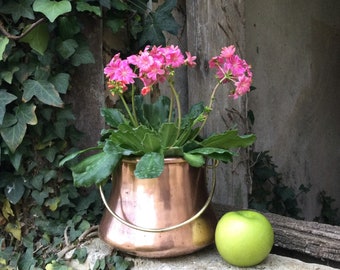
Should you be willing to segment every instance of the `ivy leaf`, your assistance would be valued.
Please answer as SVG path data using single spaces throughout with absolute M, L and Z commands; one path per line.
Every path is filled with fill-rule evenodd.
M 65 59 L 67 59 L 73 55 L 76 51 L 77 47 L 79 46 L 77 42 L 73 39 L 68 39 L 59 43 L 57 47 L 57 50 L 61 56 Z
M 2 125 L 4 116 L 6 111 L 6 105 L 10 103 L 16 99 L 18 98 L 14 95 L 9 93 L 5 90 L 4 89 L 0 89 L 0 125 Z
M 85 2 L 78 2 L 77 1 L 76 6 L 77 11 L 81 12 L 85 12 L 86 11 L 91 12 L 100 17 L 102 16 L 101 10 L 99 6 L 97 6 L 91 5 Z
M 24 1 L 9 1 L 0 8 L 0 12 L 3 13 L 7 14 L 11 14 L 14 22 L 16 23 L 21 17 L 24 17 L 29 19 L 34 20 L 35 17 L 33 12 L 31 6 L 34 0 L 26 0 Z
M 22 98 L 24 102 L 30 101 L 32 97 L 35 96 L 42 102 L 49 105 L 57 107 L 63 107 L 63 102 L 60 97 L 54 86 L 54 85 L 47 81 L 40 80 L 40 81 L 35 80 L 31 80 L 29 79 L 23 83 L 24 88 L 23 86 L 24 91 L 23 96 Z
M 11 204 L 15 204 L 14 205 L 19 202 L 19 201 L 22 197 L 24 193 L 25 189 L 23 182 L 21 178 L 15 178 L 11 183 L 6 186 L 5 190 L 5 194 L 7 198 L 11 203 Z
M 58 74 L 51 78 L 50 81 L 55 87 L 58 92 L 64 94 L 66 93 L 69 86 L 70 76 L 68 73 L 58 73 Z
M 164 1 L 164 3 L 156 9 L 154 16 L 155 22 L 158 26 L 159 28 L 168 32 L 171 34 L 176 35 L 178 31 L 179 26 L 175 20 L 171 12 L 175 8 L 177 4 L 177 0 L 166 0 L 168 1 Z
M 50 22 L 54 22 L 55 19 L 59 16 L 66 13 L 71 11 L 72 7 L 70 2 L 66 0 L 59 1 L 39 0 L 35 0 L 34 4 L 33 5 L 33 10 L 36 12 L 40 12 L 42 13 L 48 18 Z
M 74 66 L 78 66 L 82 64 L 86 64 L 95 63 L 95 60 L 91 52 L 87 46 L 83 45 L 81 46 L 80 46 L 72 56 L 71 61 Z
M 80 28 L 79 23 L 76 17 L 74 16 L 65 16 L 58 19 L 59 25 L 58 29 L 59 31 L 59 36 L 64 40 L 72 38 L 79 33 L 81 29 Z
M 14 153 L 16 149 L 21 143 L 23 139 L 26 132 L 27 127 L 26 123 L 19 121 L 16 122 L 16 123 L 11 126 L 4 128 L 1 129 L 1 135 L 4 141 L 7 145 L 12 153 Z M 6 115 L 5 118 L 6 120 Z
M 105 22 L 106 26 L 108 26 L 110 28 L 113 33 L 117 33 L 119 30 L 124 28 L 125 24 L 125 23 L 124 19 L 116 18 L 108 20 Z
M 5 80 L 8 84 L 12 84 L 12 81 L 14 73 L 18 71 L 19 69 L 19 67 L 15 66 L 11 66 L 13 67 L 10 67 L 0 72 L 0 79 L 1 79 Z
M 9 43 L 9 39 L 6 37 L 1 36 L 0 39 L 0 61 L 4 60 L 3 59 L 3 54 L 5 50 L 8 43 Z
M 36 50 L 39 54 L 43 55 L 47 48 L 49 40 L 49 33 L 48 29 L 47 24 L 43 23 L 44 24 L 40 24 L 33 28 L 33 30 L 28 33 L 28 34 L 19 40 L 22 42 L 24 42 L 29 44 L 32 49 Z
M 24 103 L 25 104 L 21 104 L 13 110 L 16 112 L 16 116 L 18 120 L 26 124 L 32 125 L 36 125 L 38 121 L 35 112 L 36 107 L 34 104 L 30 104 Z

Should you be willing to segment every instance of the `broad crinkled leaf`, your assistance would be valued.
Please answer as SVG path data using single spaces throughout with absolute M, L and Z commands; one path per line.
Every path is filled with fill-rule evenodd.
M 162 124 L 168 121 L 169 116 L 170 100 L 168 97 L 164 96 L 160 96 L 157 100 L 157 101 L 151 104 L 143 104 L 143 108 L 142 106 L 144 118 L 146 119 L 152 128 L 158 130 L 161 125 Z
M 255 141 L 256 137 L 256 136 L 252 134 L 248 135 L 241 135 L 243 136 L 238 135 L 238 131 L 236 130 L 230 130 L 223 133 L 218 134 L 210 136 L 210 137 L 202 141 L 201 144 L 205 147 L 212 147 L 226 149 L 242 147 L 246 147 L 250 145 Z
M 80 187 L 78 186 L 83 186 L 88 187 L 94 184 L 99 185 L 106 181 L 107 179 L 112 173 L 121 159 L 121 155 L 119 153 L 115 154 L 108 154 L 105 152 L 100 152 L 100 153 L 90 156 L 86 158 L 76 165 L 71 168 L 75 186 Z
M 2 125 L 3 120 L 6 110 L 6 105 L 10 103 L 16 99 L 18 98 L 14 95 L 9 93 L 5 90 L 4 89 L 0 89 L 0 125 Z
M 136 166 L 136 168 L 134 173 L 136 177 L 140 179 L 155 178 L 159 177 L 163 171 L 164 167 L 164 157 L 162 154 L 154 152 L 150 152 L 152 153 L 148 153 L 141 157 Z
M 9 43 L 9 39 L 7 37 L 1 36 L 0 39 L 0 61 L 4 60 L 3 59 L 3 54 L 5 50 L 8 43 Z
M 118 109 L 110 108 L 102 108 L 101 110 L 101 114 L 104 118 L 105 119 L 105 123 L 114 128 L 118 128 L 119 125 L 124 123 L 128 123 L 127 119 L 124 116 Z
M 33 10 L 36 12 L 40 12 L 44 14 L 49 20 L 50 22 L 54 22 L 55 19 L 59 16 L 66 13 L 71 12 L 72 8 L 70 1 L 64 0 L 60 1 L 40 0 L 35 0 L 34 4 L 33 5 Z
M 161 141 L 159 135 L 155 133 L 146 133 L 142 141 L 143 149 L 144 152 L 157 152 L 161 150 Z
M 43 23 L 34 27 L 27 35 L 20 39 L 21 42 L 24 42 L 29 44 L 32 49 L 33 49 L 42 55 L 43 55 L 47 48 L 49 40 L 49 31 L 47 25 L 48 24 Z
M 63 102 L 54 86 L 54 85 L 47 81 L 40 81 L 32 80 L 28 79 L 30 80 L 25 81 L 23 85 L 24 87 L 23 97 L 22 97 L 24 102 L 30 101 L 32 97 L 35 96 L 42 102 L 49 105 L 57 107 L 63 107 Z
M 191 166 L 196 167 L 200 167 L 204 165 L 205 164 L 205 160 L 203 156 L 199 154 L 196 154 L 184 153 L 183 157 Z
M 175 123 L 163 123 L 159 131 L 159 135 L 161 140 L 162 146 L 166 148 L 172 146 L 176 142 L 178 129 Z
M 224 162 L 228 162 L 232 160 L 233 155 L 235 155 L 235 154 L 226 149 L 210 147 L 204 147 L 202 148 L 197 148 L 188 152 L 188 153 L 196 155 L 199 154 L 199 155 L 203 155 L 207 158 L 209 158 L 219 160 Z

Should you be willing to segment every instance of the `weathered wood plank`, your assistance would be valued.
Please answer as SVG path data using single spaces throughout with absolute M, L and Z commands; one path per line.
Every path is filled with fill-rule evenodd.
M 340 226 L 334 226 L 310 221 L 298 220 L 292 218 L 286 217 L 271 213 L 263 213 L 272 224 L 275 236 L 275 245 L 282 248 L 295 251 L 312 256 L 316 258 L 332 260 L 336 262 L 340 262 Z M 234 207 L 219 205 L 214 205 L 214 208 L 218 217 L 220 217 L 225 213 L 232 210 L 236 210 Z
M 190 105 L 203 101 L 208 105 L 211 92 L 216 83 L 215 73 L 209 69 L 209 60 L 214 56 L 219 54 L 222 47 L 228 46 L 232 44 L 236 45 L 238 52 L 243 56 L 245 46 L 244 23 L 244 1 L 233 0 L 227 1 L 205 1 L 187 0 L 186 2 L 188 49 L 192 54 L 197 56 L 197 65 L 195 69 L 188 69 L 188 100 Z M 224 204 L 232 204 L 241 207 L 247 207 L 247 200 L 248 188 L 250 185 L 247 166 L 247 154 L 242 150 L 237 158 L 230 164 L 220 164 L 217 173 L 218 182 L 214 198 L 216 202 Z M 228 98 L 229 85 L 220 88 L 216 96 L 213 110 L 210 114 L 209 118 L 203 131 L 203 136 L 209 135 L 215 132 L 222 132 L 236 125 L 242 134 L 245 132 L 246 107 L 244 98 L 235 101 Z M 239 113 L 231 113 L 231 108 L 233 108 Z

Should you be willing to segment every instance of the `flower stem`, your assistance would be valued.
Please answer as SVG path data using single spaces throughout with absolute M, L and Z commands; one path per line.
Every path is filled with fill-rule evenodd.
M 126 111 L 128 114 L 130 119 L 134 126 L 134 127 L 138 127 L 138 124 L 136 120 L 133 116 L 127 104 L 123 95 L 124 94 L 119 94 L 119 96 L 121 100 L 122 101 Z
M 181 105 L 180 101 L 179 96 L 175 88 L 174 87 L 173 83 L 169 83 L 172 94 L 175 98 L 177 110 L 178 117 L 177 118 L 177 122 L 178 122 L 177 126 L 178 130 L 177 131 L 177 135 L 176 137 L 178 138 L 180 133 L 181 125 L 181 117 L 182 119 L 181 112 Z M 170 109 L 171 115 L 172 113 L 172 105 L 171 103 Z M 171 116 L 169 113 L 169 120 Z

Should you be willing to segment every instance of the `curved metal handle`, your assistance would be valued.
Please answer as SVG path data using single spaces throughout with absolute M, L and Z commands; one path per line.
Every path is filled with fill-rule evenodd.
M 164 232 L 173 230 L 188 224 L 199 217 L 207 208 L 209 205 L 212 199 L 214 192 L 216 184 L 216 177 L 213 177 L 212 188 L 207 200 L 203 206 L 195 215 L 188 219 L 178 224 L 172 226 L 161 228 L 149 228 L 141 227 L 137 225 L 131 223 L 125 220 L 116 214 L 110 207 L 107 202 L 104 194 L 102 189 L 102 185 L 99 185 L 99 189 L 101 197 L 106 208 L 112 216 L 125 225 L 133 229 L 134 229 L 146 232 Z

